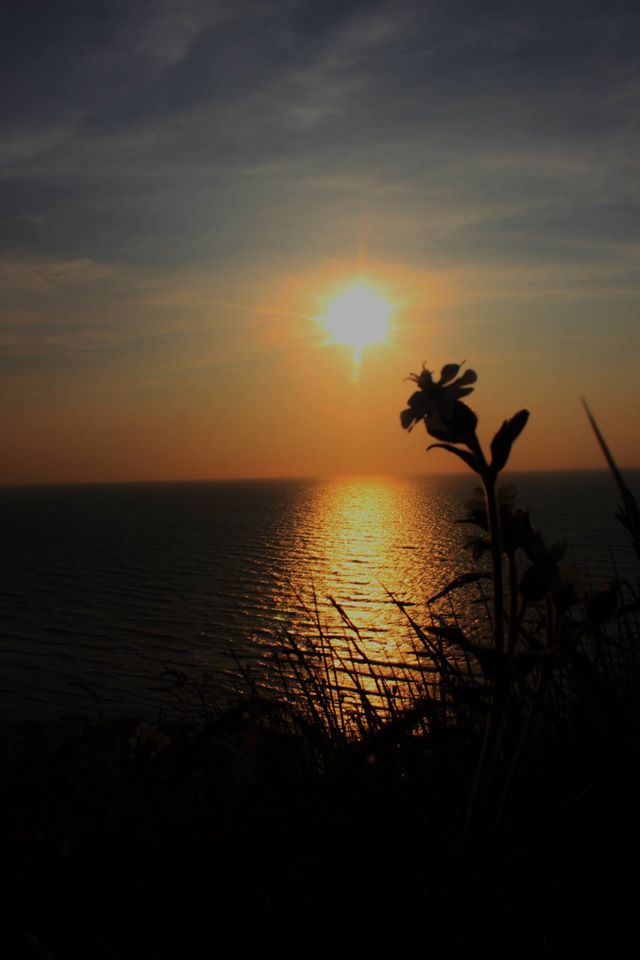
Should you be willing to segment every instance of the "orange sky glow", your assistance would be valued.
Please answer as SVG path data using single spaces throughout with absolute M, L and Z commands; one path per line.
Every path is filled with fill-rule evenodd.
M 512 456 L 513 469 L 593 468 L 604 465 L 580 403 L 585 396 L 621 466 L 640 466 L 638 192 L 633 33 L 607 6 L 581 11 L 578 44 L 575 16 L 497 9 L 490 31 L 472 4 L 464 17 L 414 4 L 330 5 L 268 3 L 224 8 L 170 0 L 138 16 L 133 5 L 71 5 L 68 21 L 44 7 L 37 32 L 20 5 L 12 5 L 6 28 L 13 57 L 5 64 L 10 103 L 0 137 L 0 484 L 24 483 L 441 472 L 462 468 L 439 450 L 426 455 L 427 433 L 401 431 L 399 416 L 411 391 L 409 373 L 464 361 L 479 377 L 469 401 L 480 417 L 479 435 L 487 442 L 504 419 L 526 406 L 532 417 Z
M 131 357 L 126 351 L 104 365 L 97 363 L 91 343 L 51 344 L 63 354 L 68 369 L 63 379 L 55 371 L 26 373 L 9 398 L 13 414 L 2 421 L 3 482 L 52 482 L 451 471 L 458 467 L 446 453 L 424 451 L 430 439 L 421 428 L 409 436 L 400 429 L 399 414 L 413 388 L 404 378 L 425 363 L 437 373 L 444 363 L 465 361 L 480 377 L 469 401 L 480 417 L 479 435 L 487 442 L 503 420 L 525 405 L 532 418 L 512 457 L 514 470 L 602 466 L 601 459 L 579 402 L 586 395 L 620 463 L 636 466 L 640 432 L 637 420 L 621 414 L 638 402 L 632 362 L 623 345 L 609 336 L 555 337 L 552 331 L 554 308 L 543 288 L 523 295 L 518 278 L 488 276 L 480 271 L 430 273 L 386 263 L 369 263 L 364 277 L 392 305 L 385 338 L 358 349 L 323 330 L 321 320 L 334 297 L 362 279 L 362 268 L 346 263 L 273 277 L 236 300 L 233 288 L 220 297 L 220 280 L 206 275 L 171 278 L 138 298 L 138 307 L 152 322 L 156 309 L 160 320 L 183 310 L 187 316 L 183 337 L 169 329 L 166 339 Z M 532 325 L 527 318 L 535 307 L 545 322 Z M 55 301 L 57 290 L 49 288 L 46 295 Z M 354 377 L 354 356 L 361 355 Z M 587 372 L 598 366 L 598 379 Z

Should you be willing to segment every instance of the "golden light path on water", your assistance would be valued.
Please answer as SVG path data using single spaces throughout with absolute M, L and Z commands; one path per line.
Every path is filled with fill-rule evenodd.
M 263 684 L 264 693 L 280 693 L 299 667 L 290 642 L 317 659 L 324 652 L 323 667 L 352 689 L 359 673 L 364 687 L 372 688 L 371 661 L 387 674 L 413 656 L 414 642 L 404 617 L 384 590 L 409 603 L 420 623 L 426 614 L 423 601 L 460 571 L 463 532 L 449 521 L 460 516 L 462 500 L 471 493 L 469 479 L 423 477 L 396 479 L 387 477 L 204 482 L 191 484 L 115 485 L 4 491 L 6 551 L 0 611 L 5 712 L 82 710 L 88 686 L 96 691 L 103 709 L 156 715 L 159 699 L 170 708 L 158 685 L 167 666 L 199 681 L 205 676 L 213 700 L 224 704 L 246 689 L 247 670 Z M 327 598 L 333 598 L 354 626 L 352 630 Z
M 460 528 L 453 529 L 441 512 L 451 510 L 451 518 L 461 515 L 458 497 L 445 506 L 440 498 L 433 497 L 427 477 L 424 500 L 415 502 L 416 481 L 385 477 L 352 477 L 319 482 L 305 508 L 295 518 L 294 536 L 289 539 L 284 559 L 290 580 L 281 586 L 277 604 L 281 610 L 306 610 L 301 619 L 282 613 L 282 625 L 297 643 L 303 638 L 305 650 L 324 655 L 321 666 L 351 693 L 348 699 L 358 699 L 353 690 L 358 683 L 375 698 L 380 696 L 379 677 L 385 677 L 401 696 L 409 676 L 418 682 L 417 663 L 427 667 L 424 648 L 408 623 L 407 617 L 391 597 L 401 600 L 420 623 L 428 615 L 423 601 L 454 577 L 460 561 Z
M 88 710 L 86 689 L 94 690 L 103 711 L 156 717 L 159 705 L 172 706 L 158 686 L 167 666 L 200 681 L 205 674 L 212 698 L 222 705 L 246 690 L 246 669 L 263 682 L 265 692 L 279 693 L 302 666 L 292 653 L 291 640 L 352 694 L 356 677 L 371 691 L 371 661 L 379 673 L 406 676 L 406 665 L 415 665 L 415 639 L 401 610 L 391 602 L 385 588 L 402 601 L 419 625 L 431 621 L 424 601 L 474 564 L 463 544 L 475 530 L 458 522 L 475 485 L 472 476 L 436 476 L 305 479 L 4 489 L 0 493 L 6 550 L 0 557 L 0 696 L 5 717 L 79 715 Z M 607 472 L 516 476 L 520 504 L 531 508 L 533 521 L 548 543 L 568 541 L 568 559 L 585 565 L 586 582 L 609 586 L 613 571 L 603 543 L 613 543 L 617 576 L 633 579 L 638 561 L 611 507 L 611 482 Z M 454 613 L 475 638 L 486 636 L 488 620 L 474 585 L 438 602 L 437 609 L 448 618 Z M 349 623 L 342 620 L 330 597 L 344 610 Z M 200 692 L 192 703 L 201 708 Z

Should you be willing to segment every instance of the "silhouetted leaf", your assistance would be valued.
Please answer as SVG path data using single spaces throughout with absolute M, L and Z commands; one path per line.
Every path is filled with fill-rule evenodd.
M 491 579 L 491 573 L 475 572 L 469 572 L 460 575 L 453 580 L 439 592 L 428 599 L 427 604 L 432 603 L 444 597 L 453 591 L 470 584 L 483 580 Z
M 425 633 L 435 635 L 449 642 L 457 645 L 463 649 L 469 649 L 473 646 L 461 629 L 457 627 L 443 624 L 437 625 L 425 625 L 420 628 Z
M 475 472 L 480 473 L 480 466 L 476 457 L 471 453 L 447 443 L 439 443 L 437 444 L 432 444 L 426 449 L 429 451 L 436 448 L 440 448 L 456 455 L 461 459 Z
M 512 445 L 525 427 L 530 413 L 526 410 L 521 410 L 509 420 L 504 422 L 494 437 L 491 443 L 491 450 L 492 456 L 491 469 L 495 476 L 503 469 L 507 462 L 511 451 Z

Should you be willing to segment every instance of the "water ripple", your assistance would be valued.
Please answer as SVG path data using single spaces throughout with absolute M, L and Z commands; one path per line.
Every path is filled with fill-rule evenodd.
M 78 684 L 91 685 L 104 710 L 155 710 L 163 665 L 170 665 L 198 677 L 204 669 L 214 676 L 223 693 L 238 685 L 238 663 L 263 667 L 281 648 L 285 632 L 311 644 L 318 640 L 318 625 L 343 656 L 350 656 L 349 627 L 329 598 L 339 605 L 357 628 L 364 650 L 386 667 L 415 652 L 402 615 L 388 593 L 420 612 L 422 603 L 470 563 L 463 549 L 466 528 L 449 522 L 460 517 L 474 484 L 467 476 L 443 478 L 357 478 L 323 481 L 232 482 L 0 489 L 0 511 L 4 548 L 0 560 L 0 672 L 5 716 L 92 709 L 96 706 Z M 590 579 L 597 583 L 613 576 L 607 546 L 611 542 L 622 573 L 633 566 L 632 554 L 614 518 L 615 497 L 606 473 L 524 475 L 514 478 L 533 517 L 549 540 L 568 538 L 570 554 L 587 565 Z M 459 614 L 478 619 L 477 610 L 460 599 Z M 362 659 L 353 668 L 367 674 Z

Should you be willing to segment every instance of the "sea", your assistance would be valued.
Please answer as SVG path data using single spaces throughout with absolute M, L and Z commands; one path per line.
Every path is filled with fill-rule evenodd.
M 393 665 L 404 662 L 415 653 L 415 637 L 408 623 L 408 614 L 418 622 L 428 616 L 426 602 L 459 574 L 476 568 L 465 544 L 475 530 L 459 520 L 466 515 L 465 502 L 474 496 L 474 480 L 470 475 L 296 479 L 0 487 L 0 722 L 57 717 L 121 715 L 152 717 L 188 707 L 188 698 L 205 688 L 216 702 L 225 703 L 255 682 L 276 691 L 287 669 L 294 671 L 298 649 L 312 649 L 320 637 L 347 652 L 350 636 L 371 659 Z M 638 565 L 626 532 L 615 517 L 619 497 L 607 471 L 512 473 L 507 479 L 547 543 L 566 542 L 566 556 L 588 589 L 596 590 L 617 576 L 637 583 Z M 451 614 L 471 620 L 484 616 L 476 601 L 461 591 L 447 598 Z M 628 470 L 624 476 L 633 493 L 640 496 L 640 470 Z

